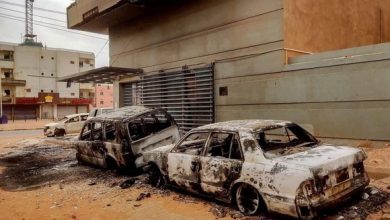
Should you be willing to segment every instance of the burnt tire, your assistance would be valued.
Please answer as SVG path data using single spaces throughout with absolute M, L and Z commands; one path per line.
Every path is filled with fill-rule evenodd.
M 157 165 L 153 164 L 151 164 L 149 168 L 147 174 L 148 172 L 148 180 L 149 184 L 150 184 L 154 187 L 163 187 L 165 184 L 165 180 L 163 175 L 162 175 L 160 170 Z
M 236 189 L 235 194 L 235 202 L 239 211 L 245 215 L 247 216 L 251 216 L 259 213 L 261 209 L 262 210 L 265 210 L 265 205 L 258 191 L 253 187 L 247 184 L 242 184 Z
M 55 129 L 54 132 L 54 137 L 60 137 L 64 136 L 66 132 L 65 131 L 64 129 Z

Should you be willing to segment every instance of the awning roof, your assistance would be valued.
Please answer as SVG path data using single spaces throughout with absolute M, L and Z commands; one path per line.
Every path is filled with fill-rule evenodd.
M 122 77 L 128 77 L 138 75 L 144 72 L 143 71 L 142 69 L 129 68 L 111 67 L 102 67 L 95 69 L 63 77 L 62 77 L 56 80 L 59 82 L 65 82 L 88 83 L 113 83 L 113 81 L 117 80 Z

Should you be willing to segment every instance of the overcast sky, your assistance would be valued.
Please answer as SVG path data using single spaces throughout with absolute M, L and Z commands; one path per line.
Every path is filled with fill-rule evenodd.
M 34 27 L 34 34 L 38 35 L 38 40 L 48 47 L 61 48 L 86 51 L 95 53 L 96 59 L 96 67 L 107 66 L 108 64 L 108 46 L 107 42 L 108 36 L 104 35 L 99 35 L 86 32 L 78 32 L 84 34 L 93 36 L 98 38 L 96 38 L 85 36 L 40 26 L 39 25 L 49 26 L 58 29 L 66 29 L 66 15 L 64 14 L 54 13 L 36 9 L 34 11 L 34 15 L 37 15 L 63 21 L 63 22 L 48 19 L 34 16 L 34 20 L 37 21 Z M 21 42 L 21 35 L 24 35 L 25 30 L 25 26 L 24 22 L 13 20 L 12 19 L 23 20 L 24 18 L 24 8 L 14 5 L 17 4 L 25 4 L 25 0 L 0 0 L 0 41 L 6 42 L 19 43 Z M 58 11 L 65 13 L 68 6 L 75 1 L 71 0 L 35 0 L 34 7 Z M 77 32 L 74 30 L 69 30 L 67 31 Z M 10 16 L 13 19 L 5 18 Z M 38 21 L 43 22 L 45 23 L 38 23 Z M 23 12 L 23 13 L 15 12 L 17 11 Z M 56 26 L 50 25 L 55 24 Z

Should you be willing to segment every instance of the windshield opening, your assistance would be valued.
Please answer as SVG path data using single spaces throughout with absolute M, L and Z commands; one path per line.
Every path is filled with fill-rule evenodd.
M 305 151 L 313 147 L 313 146 L 319 142 L 309 133 L 298 125 L 293 124 L 291 125 L 274 127 L 269 129 L 263 130 L 255 134 L 258 142 L 264 153 L 265 157 L 270 159 L 292 154 Z

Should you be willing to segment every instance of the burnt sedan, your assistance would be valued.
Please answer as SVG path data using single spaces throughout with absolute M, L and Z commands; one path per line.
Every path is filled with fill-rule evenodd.
M 150 181 L 154 185 L 168 184 L 185 189 L 191 192 L 208 196 L 227 202 L 236 204 L 239 210 L 246 215 L 254 215 L 261 211 L 274 212 L 299 218 L 306 219 L 314 218 L 319 210 L 363 191 L 369 183 L 369 179 L 364 169 L 363 161 L 367 155 L 361 150 L 355 148 L 322 144 L 308 132 L 296 124 L 285 121 L 261 120 L 245 120 L 243 121 L 231 121 L 208 125 L 191 130 L 178 143 L 158 148 L 144 154 L 144 161 L 149 164 Z
M 143 153 L 164 145 L 175 143 L 180 137 L 178 126 L 172 117 L 164 109 L 152 109 L 140 106 L 133 106 L 117 109 L 110 113 L 100 115 L 86 121 L 78 140 L 74 144 L 77 151 L 76 157 L 81 162 L 97 166 L 102 168 L 133 169 L 140 168 L 144 165 L 142 157 Z

